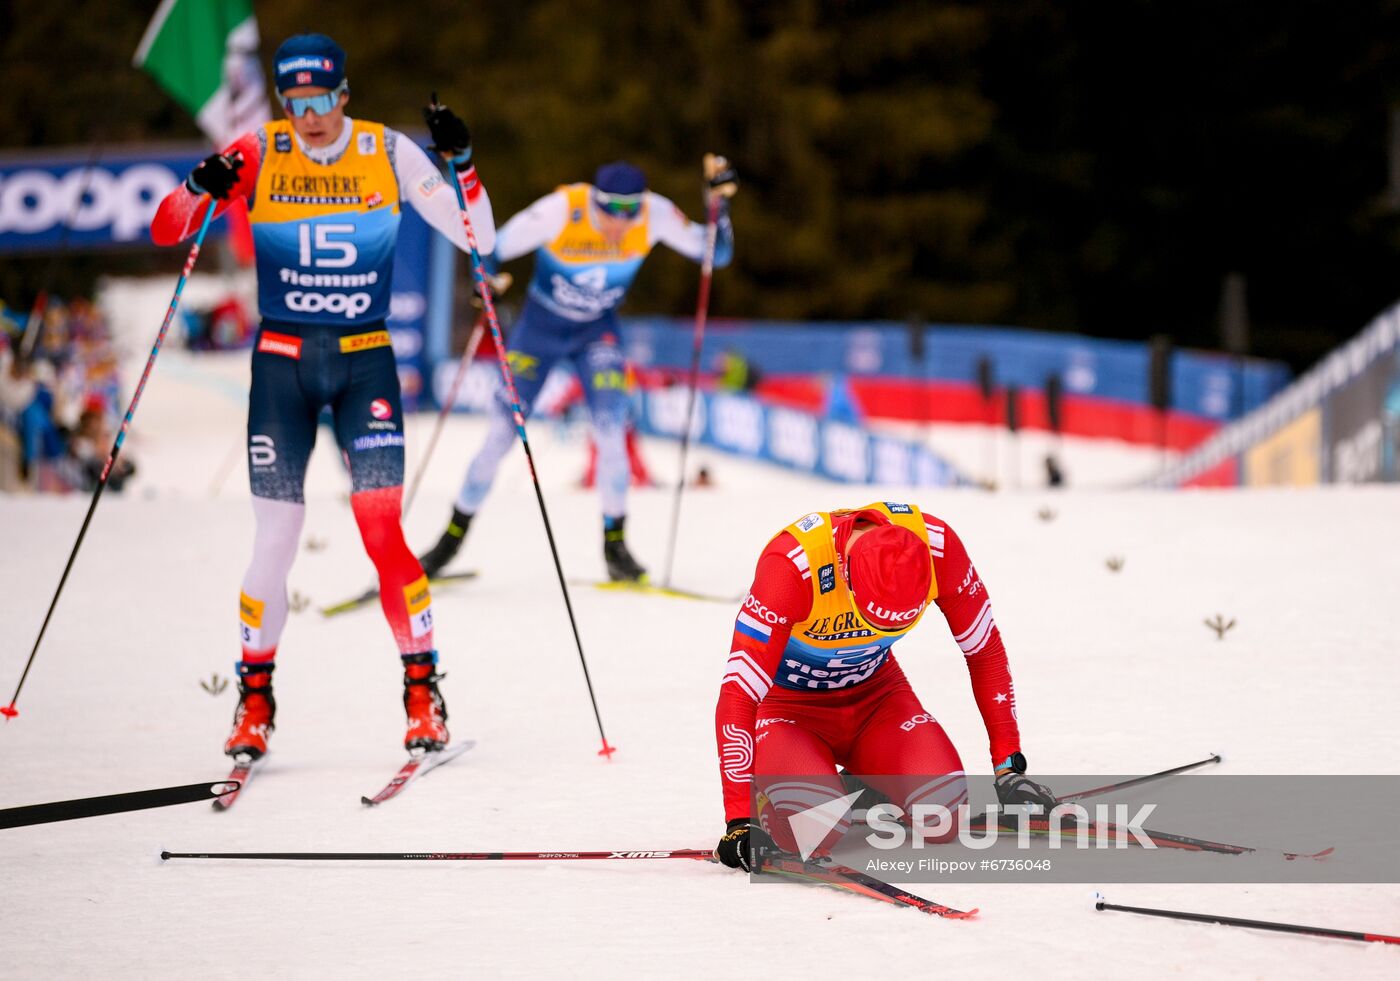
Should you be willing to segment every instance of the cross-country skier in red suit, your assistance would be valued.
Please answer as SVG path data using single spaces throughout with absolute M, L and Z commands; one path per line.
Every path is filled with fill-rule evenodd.
M 1015 694 L 1004 647 L 985 588 L 957 534 L 945 522 L 908 504 L 876 503 L 858 509 L 809 514 L 777 533 L 760 555 L 752 587 L 736 620 L 730 655 L 715 712 L 726 825 L 715 854 L 726 866 L 749 869 L 752 856 L 749 828 L 754 818 L 782 851 L 798 850 L 788 821 L 793 814 L 844 796 L 838 764 L 911 813 L 914 806 L 940 804 L 953 810 L 968 797 L 963 766 L 945 731 L 914 694 L 890 648 L 936 603 L 965 657 L 975 698 L 988 732 L 998 796 L 1003 803 L 1054 803 L 1051 791 L 1027 778 L 1016 718 Z M 843 820 L 823 844 L 829 848 L 849 827 Z M 753 814 L 751 783 L 756 779 L 760 814 Z

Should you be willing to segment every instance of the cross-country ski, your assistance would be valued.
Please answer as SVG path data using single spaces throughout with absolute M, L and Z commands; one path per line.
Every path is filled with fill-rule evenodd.
M 412 782 L 439 767 L 455 759 L 475 745 L 475 740 L 463 740 L 439 750 L 412 754 L 409 759 L 383 788 L 372 796 L 361 796 L 361 803 L 366 806 L 377 806 L 401 794 Z

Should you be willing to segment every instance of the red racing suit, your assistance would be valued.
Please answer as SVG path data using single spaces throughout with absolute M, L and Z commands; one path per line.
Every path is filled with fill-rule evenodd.
M 938 606 L 965 657 L 975 698 L 988 732 L 994 766 L 1020 750 L 1014 689 L 1000 632 L 993 619 L 988 593 L 957 534 L 943 521 L 909 504 L 877 503 L 860 509 L 807 515 L 775 536 L 760 555 L 752 585 L 737 618 L 715 717 L 726 822 L 741 817 L 757 818 L 782 848 L 793 848 L 786 820 L 771 821 L 845 794 L 834 767 L 840 764 L 908 810 L 917 803 L 939 803 L 952 808 L 967 797 L 959 756 L 936 720 L 919 703 L 890 649 L 899 634 L 874 631 L 858 615 L 841 567 L 847 540 L 857 522 L 897 523 L 920 535 L 927 542 L 933 574 L 929 600 Z M 759 784 L 759 815 L 750 799 L 755 774 Z

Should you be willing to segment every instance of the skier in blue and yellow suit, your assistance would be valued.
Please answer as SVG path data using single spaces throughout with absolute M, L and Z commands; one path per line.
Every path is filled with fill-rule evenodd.
M 566 184 L 510 219 L 499 231 L 495 259 L 501 263 L 535 251 L 536 263 L 527 298 L 508 353 L 522 407 L 528 411 L 553 364 L 568 359 L 578 373 L 589 409 L 598 453 L 597 474 L 604 524 L 604 557 L 611 580 L 642 581 L 646 573 L 626 548 L 623 531 L 629 475 L 626 436 L 628 405 L 624 359 L 618 343 L 617 311 L 648 253 L 659 242 L 695 261 L 703 261 L 707 236 L 705 226 L 691 221 L 669 199 L 648 190 L 642 170 L 623 161 L 600 166 L 592 183 Z M 515 428 L 502 392 L 485 441 L 470 464 L 448 526 L 436 545 L 419 559 L 431 577 L 457 553 L 472 518 L 487 495 L 500 462 L 515 440 Z M 705 158 L 706 202 L 718 205 L 714 265 L 727 266 L 733 255 L 733 236 L 727 202 L 738 186 L 735 172 L 724 158 L 710 155 Z

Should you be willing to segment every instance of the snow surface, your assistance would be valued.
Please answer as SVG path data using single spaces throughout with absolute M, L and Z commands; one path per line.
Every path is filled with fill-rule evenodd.
M 513 453 L 458 565 L 482 569 L 480 581 L 439 591 L 434 602 L 453 730 L 479 746 L 377 811 L 360 807 L 402 760 L 399 662 L 377 609 L 328 620 L 313 610 L 371 582 L 346 499 L 346 481 L 324 435 L 310 474 L 305 545 L 290 582 L 314 607 L 291 617 L 280 648 L 277 728 L 266 770 L 226 815 L 199 804 L 0 832 L 0 977 L 735 977 L 960 977 L 1011 972 L 1039 976 L 1400 977 L 1400 949 L 1094 912 L 1091 885 L 924 884 L 915 890 L 952 905 L 981 907 L 975 921 L 942 921 L 801 883 L 753 886 L 741 875 L 703 863 L 331 864 L 159 862 L 158 850 L 537 850 L 711 847 L 723 827 L 711 718 L 736 606 L 575 589 L 573 600 L 615 760 L 604 762 L 522 454 Z M 1400 517 L 1395 490 L 1001 493 L 851 489 L 700 451 L 719 486 L 686 495 L 677 584 L 722 594 L 742 594 L 762 543 L 783 524 L 810 510 L 911 497 L 958 528 L 989 585 L 1016 677 L 1024 744 L 1034 771 L 1143 772 L 1222 752 L 1221 773 L 1373 773 L 1400 758 L 1395 710 Z M 198 684 L 237 659 L 235 601 L 253 530 L 241 453 L 246 355 L 194 357 L 174 349 L 163 353 L 127 445 L 142 472 L 127 494 L 104 497 L 20 700 L 20 717 L 0 727 L 0 807 L 222 778 L 221 746 L 236 701 L 233 686 L 212 698 Z M 0 497 L 0 684 L 17 681 L 88 503 L 74 497 Z M 1400 886 L 1105 885 L 1110 901 L 1400 933 Z M 580 435 L 545 424 L 531 431 L 566 571 L 582 578 L 602 575 L 596 497 L 574 487 L 583 460 Z M 986 769 L 986 740 L 956 646 L 935 618 L 899 646 L 902 666 L 974 770 Z M 420 550 L 438 535 L 466 459 L 483 433 L 480 419 L 452 419 L 406 525 Z M 659 488 L 634 494 L 628 535 L 640 559 L 660 571 L 673 494 Z M 426 415 L 409 423 L 410 473 L 433 422 Z M 658 475 L 676 469 L 673 444 L 645 445 Z M 1201 622 L 1219 612 L 1239 621 L 1223 642 Z

